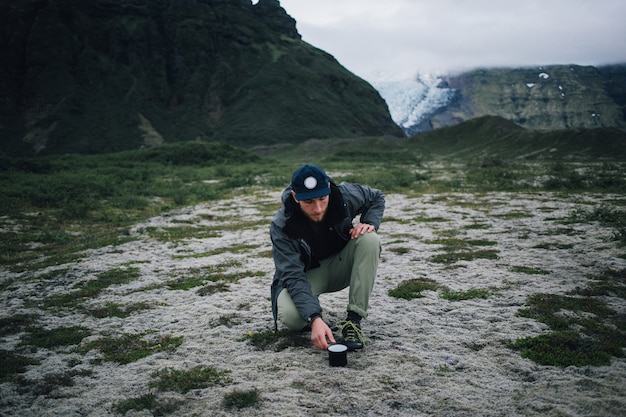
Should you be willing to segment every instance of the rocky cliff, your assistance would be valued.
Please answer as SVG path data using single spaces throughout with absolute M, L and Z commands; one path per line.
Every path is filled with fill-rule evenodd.
M 626 65 L 607 66 L 598 68 L 570 65 L 533 68 L 501 69 L 479 69 L 458 75 L 443 77 L 440 88 L 453 89 L 455 93 L 451 101 L 441 108 L 433 109 L 429 118 L 420 126 L 420 130 L 428 130 L 456 124 L 463 121 L 486 115 L 502 117 L 526 128 L 549 130 L 577 128 L 614 127 L 626 129 Z
M 15 155 L 70 152 L 95 153 L 157 145 L 164 142 L 191 140 L 215 140 L 244 145 L 296 142 L 311 138 L 401 134 L 391 119 L 385 102 L 371 86 L 345 69 L 330 55 L 302 41 L 293 20 L 276 0 L 261 0 L 255 5 L 247 0 L 19 0 L 0 3 L 0 153 Z

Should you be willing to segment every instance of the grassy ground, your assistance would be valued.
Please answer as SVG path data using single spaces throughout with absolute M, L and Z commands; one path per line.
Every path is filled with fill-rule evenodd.
M 61 271 L 44 272 L 49 266 L 66 264 L 82 257 L 85 250 L 117 245 L 133 238 L 128 231 L 136 223 L 177 208 L 226 197 L 260 187 L 279 189 L 288 183 L 291 171 L 302 162 L 322 164 L 336 181 L 362 182 L 390 193 L 412 195 L 460 192 L 477 194 L 504 191 L 621 195 L 626 192 L 626 162 L 619 160 L 577 159 L 529 160 L 510 157 L 505 159 L 483 152 L 469 152 L 462 158 L 426 157 L 419 149 L 393 139 L 378 138 L 353 141 L 311 141 L 302 145 L 283 148 L 265 156 L 224 145 L 192 143 L 173 145 L 155 149 L 96 156 L 69 156 L 3 161 L 0 177 L 0 267 L 27 280 L 60 280 Z M 596 277 L 593 285 L 567 295 L 535 294 L 518 314 L 547 324 L 554 331 L 544 336 L 517 340 L 510 346 L 539 364 L 554 366 L 606 365 L 612 356 L 623 357 L 626 344 L 626 322 L 623 315 L 609 308 L 601 297 L 625 298 L 626 271 L 605 271 Z M 29 352 L 40 348 L 77 347 L 77 353 L 99 348 L 105 360 L 125 364 L 158 352 L 175 350 L 183 339 L 160 335 L 127 335 L 120 338 L 82 342 L 91 335 L 88 329 L 78 326 L 46 329 L 38 315 L 0 317 L 0 337 L 25 332 L 16 350 L 0 350 L 0 381 L 18 381 L 25 368 L 38 362 Z M 198 387 L 230 383 L 227 373 L 209 368 L 194 368 L 184 373 L 165 369 L 155 376 L 153 392 L 117 405 L 119 412 L 146 408 L 164 414 L 171 412 L 167 403 L 159 402 L 158 390 L 175 390 L 182 392 Z M 109 286 L 133 281 L 138 271 L 132 266 L 110 270 L 79 286 L 67 285 L 70 291 L 47 298 L 39 307 L 43 313 L 84 306 L 84 301 L 96 297 Z M 626 210 L 623 199 L 617 198 L 610 202 L 572 213 L 567 222 L 600 224 L 613 228 L 613 239 L 619 247 L 626 247 Z M 444 252 L 429 260 L 451 266 L 460 260 L 498 259 L 492 241 L 466 241 L 443 235 L 429 243 L 443 246 Z M 189 270 L 165 284 L 170 289 L 198 289 L 209 293 L 222 290 L 237 278 L 223 274 L 224 268 L 218 265 L 209 270 Z M 424 278 L 405 281 L 388 295 L 405 299 L 420 297 L 422 291 L 439 291 L 442 298 L 454 301 L 488 297 L 491 293 L 483 289 L 452 291 Z M 217 229 L 180 226 L 169 230 L 145 230 L 154 238 L 175 242 L 183 238 L 211 236 Z M 249 342 L 262 349 L 296 344 L 285 333 L 249 334 Z M 123 317 L 151 305 L 109 305 L 85 311 L 94 316 Z M 236 391 L 223 401 L 226 407 L 240 408 L 256 404 L 256 391 Z M 39 383 L 38 388 L 44 394 L 59 385 L 71 384 L 75 375 L 65 374 Z M 520 264 L 515 272 L 540 275 L 547 272 Z M 0 290 L 9 291 L 14 282 L 6 278 L 0 281 Z M 563 309 L 586 313 L 564 318 L 558 314 Z M 244 245 L 223 249 L 234 252 L 254 249 Z M 397 246 L 391 249 L 398 253 L 410 252 L 410 247 Z M 510 213 L 506 216 L 524 217 L 526 213 Z M 221 317 L 222 324 L 234 318 Z M 265 207 L 269 213 L 278 207 Z

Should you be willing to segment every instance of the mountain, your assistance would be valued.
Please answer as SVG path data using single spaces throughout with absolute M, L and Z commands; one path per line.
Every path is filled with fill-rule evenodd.
M 626 65 L 618 65 L 599 67 L 568 65 L 557 65 L 535 68 L 507 68 L 479 69 L 455 75 L 421 75 L 409 80 L 374 82 L 375 86 L 387 102 L 393 119 L 409 136 L 416 133 L 453 125 L 478 117 L 489 115 L 502 117 L 528 129 L 550 130 L 607 127 L 626 129 Z
M 626 131 L 611 127 L 543 130 L 530 129 L 524 128 L 513 122 L 498 116 L 482 116 L 451 126 L 417 134 L 406 140 L 418 151 L 421 156 L 480 161 L 533 160 L 623 160 L 626 156 Z
M 254 4 L 249 0 L 21 0 L 0 2 L 0 153 L 11 155 L 108 152 L 189 140 L 216 141 L 245 146 L 303 141 L 310 138 L 345 137 L 376 135 L 403 135 L 394 123 L 384 101 L 373 87 L 344 68 L 330 55 L 302 41 L 294 22 L 277 0 L 261 0 Z

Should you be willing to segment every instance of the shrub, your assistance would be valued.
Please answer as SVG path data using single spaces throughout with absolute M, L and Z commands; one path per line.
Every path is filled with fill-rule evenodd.
M 232 382 L 227 376 L 230 372 L 229 370 L 219 371 L 211 367 L 196 366 L 188 370 L 163 369 L 157 373 L 158 380 L 150 384 L 150 387 L 156 388 L 160 391 L 175 391 L 184 394 L 194 389 L 201 389 L 217 385 L 221 385 Z
M 550 326 L 552 333 L 517 340 L 510 346 L 522 350 L 522 355 L 544 365 L 564 366 L 609 365 L 611 356 L 624 357 L 623 349 L 626 345 L 626 328 L 623 321 L 603 300 L 589 296 L 579 297 L 549 294 L 535 294 L 527 298 L 527 308 L 520 309 L 518 314 L 523 317 L 533 318 Z
M 450 301 L 459 301 L 472 299 L 479 298 L 485 298 L 489 297 L 490 293 L 488 290 L 482 289 L 472 289 L 465 291 L 452 291 L 446 290 L 439 296 Z
M 93 349 L 99 349 L 103 354 L 103 360 L 125 364 L 130 363 L 138 360 L 160 351 L 173 352 L 183 341 L 183 337 L 165 336 L 160 336 L 156 340 L 146 341 L 141 334 L 126 334 L 119 337 L 106 337 L 90 342 L 78 350 L 83 353 Z
M 388 295 L 397 298 L 408 300 L 424 297 L 420 292 L 427 290 L 436 291 L 439 287 L 435 280 L 424 278 L 416 278 L 403 281 L 394 289 L 388 290 Z
M 60 327 L 52 329 L 35 328 L 30 330 L 22 340 L 21 345 L 28 345 L 34 348 L 42 348 L 49 349 L 62 346 L 75 345 L 79 344 L 84 338 L 90 336 L 90 331 L 84 327 L 76 326 L 70 327 Z
M 588 339 L 583 339 L 576 331 L 557 331 L 535 337 L 531 337 L 520 339 L 511 344 L 511 347 L 522 350 L 521 355 L 543 365 L 558 366 L 562 367 L 573 366 L 598 366 L 610 364 L 610 355 L 596 346 Z
M 23 373 L 25 372 L 28 365 L 38 365 L 39 362 L 21 355 L 16 354 L 13 352 L 4 350 L 0 350 L 0 382 L 9 381 L 14 374 Z
M 255 406 L 259 401 L 258 391 L 255 389 L 244 391 L 235 391 L 231 393 L 225 395 L 224 400 L 224 406 L 227 408 L 235 408 L 240 409 Z

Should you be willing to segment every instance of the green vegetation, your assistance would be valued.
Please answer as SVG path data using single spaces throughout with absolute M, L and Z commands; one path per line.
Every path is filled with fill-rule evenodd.
M 570 295 L 536 294 L 528 297 L 526 308 L 520 309 L 519 315 L 537 320 L 546 324 L 553 330 L 549 333 L 517 340 L 510 347 L 522 350 L 522 355 L 544 365 L 563 366 L 609 365 L 612 357 L 624 357 L 624 348 L 626 344 L 626 321 L 623 316 L 609 307 L 601 297 L 611 295 L 624 299 L 626 298 L 626 270 L 616 271 L 609 270 L 600 275 L 585 289 L 577 289 Z
M 220 234 L 216 227 L 188 226 L 190 227 L 178 227 L 158 228 L 147 228 L 146 231 L 148 235 L 162 242 L 169 242 L 184 239 L 201 239 L 220 236 Z
M 0 190 L 4 196 L 0 203 L 0 216 L 10 216 L 11 220 L 20 224 L 20 228 L 4 223 L 8 217 L 0 217 L 0 225 L 5 226 L 0 233 L 0 263 L 18 271 L 30 268 L 36 270 L 49 265 L 63 264 L 81 256 L 80 252 L 88 249 L 119 244 L 132 239 L 127 233 L 128 226 L 146 218 L 177 207 L 223 197 L 237 187 L 255 184 L 257 176 L 265 171 L 266 162 L 246 151 L 226 145 L 193 142 L 163 146 L 159 148 L 102 155 L 84 156 L 73 155 L 15 160 L 0 170 Z M 47 254 L 44 260 L 39 259 L 42 252 Z M 34 243 L 41 250 L 32 250 Z
M 617 249 L 626 244 L 624 200 L 626 165 L 623 161 L 547 160 L 527 159 L 509 153 L 496 159 L 486 144 L 466 151 L 457 146 L 464 159 L 439 159 L 443 151 L 425 145 L 427 139 L 363 138 L 348 140 L 324 140 L 272 149 L 267 157 L 225 145 L 193 142 L 107 155 L 45 157 L 15 160 L 0 168 L 0 191 L 5 196 L 0 203 L 0 266 L 13 274 L 0 283 L 2 292 L 24 289 L 24 305 L 28 312 L 0 318 L 0 337 L 15 340 L 14 351 L 0 350 L 0 381 L 16 383 L 22 390 L 49 396 L 56 387 L 72 386 L 84 354 L 93 350 L 101 352 L 91 364 L 107 361 L 128 364 L 158 352 L 174 353 L 184 337 L 154 333 L 112 335 L 95 327 L 47 327 L 43 316 L 76 314 L 91 323 L 110 317 L 135 319 L 146 310 L 162 304 L 109 298 L 126 290 L 122 286 L 141 279 L 143 270 L 132 262 L 79 275 L 73 265 L 95 248 L 122 254 L 121 244 L 136 239 L 154 239 L 176 248 L 172 269 L 153 271 L 161 280 L 123 293 L 158 290 L 191 291 L 186 296 L 207 296 L 226 291 L 246 277 L 262 277 L 269 282 L 266 267 L 249 265 L 246 254 L 270 259 L 272 251 L 243 239 L 235 245 L 187 249 L 191 240 L 219 238 L 227 231 L 265 228 L 268 222 L 225 214 L 212 214 L 174 223 L 167 227 L 136 230 L 130 227 L 148 218 L 189 205 L 209 202 L 218 199 L 280 191 L 293 168 L 309 159 L 312 149 L 325 149 L 316 162 L 325 167 L 337 182 L 354 181 L 382 188 L 387 194 L 400 193 L 410 196 L 430 193 L 428 201 L 445 204 L 453 216 L 460 206 L 483 214 L 488 219 L 456 229 L 450 216 L 431 215 L 424 207 L 408 207 L 401 218 L 385 217 L 383 221 L 431 229 L 431 237 L 424 238 L 412 230 L 387 236 L 386 251 L 407 262 L 427 260 L 438 271 L 459 267 L 457 261 L 498 260 L 498 235 L 483 232 L 490 227 L 489 219 L 511 224 L 535 214 L 517 207 L 503 211 L 481 206 L 482 194 L 501 191 L 545 193 L 545 199 L 564 197 L 582 207 L 564 218 L 556 216 L 548 220 L 558 227 L 541 234 L 545 240 L 532 247 L 536 250 L 566 251 L 574 248 L 573 243 L 560 241 L 558 236 L 579 234 L 581 224 L 599 224 L 612 230 Z M 608 271 L 591 278 L 588 285 L 566 294 L 534 294 L 518 314 L 547 324 L 552 331 L 510 343 L 524 356 L 544 365 L 563 366 L 604 365 L 624 353 L 626 325 L 612 298 L 626 298 L 625 271 Z M 185 394 L 192 390 L 232 384 L 228 370 L 199 367 L 184 370 L 162 369 L 143 394 L 118 403 L 115 410 L 122 414 L 132 410 L 148 410 L 154 415 L 175 414 L 182 402 L 160 392 L 169 391 Z M 403 280 L 387 294 L 406 301 L 424 296 L 430 290 L 443 299 L 455 302 L 498 296 L 494 288 L 471 288 L 453 291 L 430 279 L 424 277 Z M 264 330 L 247 333 L 238 339 L 255 349 L 279 352 L 286 349 L 311 348 L 310 338 L 297 332 Z M 29 380 L 20 375 L 39 362 L 34 359 L 37 349 L 49 349 L 67 356 L 68 369 Z M 208 319 L 209 326 L 240 333 L 252 304 L 243 303 L 234 310 L 223 310 Z M 244 390 L 225 393 L 222 407 L 235 409 L 257 405 L 262 392 Z M 533 280 L 552 279 L 552 271 L 530 265 L 511 265 L 510 273 L 534 275 Z M 279 206 L 262 200 L 256 208 L 268 218 Z M 604 204 L 593 204 L 593 193 L 610 193 Z M 230 302 L 228 294 L 213 299 L 220 310 Z M 422 258 L 414 243 L 428 245 L 429 253 Z M 468 342 L 467 347 L 478 351 L 486 345 Z M 54 296 L 37 288 L 54 285 Z M 523 229 L 519 239 L 526 239 L 532 232 Z M 472 238 L 475 229 L 488 239 Z M 446 363 L 439 371 L 455 370 Z M 164 291 L 169 298 L 183 295 Z M 519 274 L 514 280 L 532 279 Z M 192 263 L 203 267 L 184 268 Z M 544 212 L 558 212 L 550 206 Z
M 111 286 L 131 282 L 139 277 L 139 269 L 135 267 L 128 267 L 126 268 L 117 268 L 98 274 L 96 279 L 90 280 L 85 283 L 76 284 L 73 288 L 77 288 L 76 291 L 51 296 L 45 299 L 43 305 L 44 308 L 70 308 L 75 307 L 86 299 L 94 298 L 98 296 L 102 291 Z
M 490 296 L 491 292 L 487 290 L 483 289 L 470 289 L 466 291 L 456 291 L 444 290 L 440 296 L 441 298 L 446 299 L 450 301 L 460 301 L 473 299 L 480 298 L 486 298 Z
M 486 231 L 493 222 L 514 228 L 536 213 L 503 200 L 495 213 L 477 203 L 485 193 L 536 193 L 542 198 L 566 201 L 586 208 L 549 222 L 572 226 L 544 236 L 532 251 L 551 251 L 553 257 L 581 251 L 561 235 L 576 236 L 584 223 L 609 229 L 611 257 L 626 257 L 626 134 L 614 129 L 556 131 L 525 130 L 501 118 L 486 117 L 405 139 L 389 118 L 384 102 L 372 87 L 343 68 L 332 57 L 299 39 L 293 21 L 273 2 L 222 2 L 222 7 L 207 7 L 205 2 L 103 1 L 99 2 L 26 2 L 4 6 L 11 62 L 32 70 L 15 72 L 15 65 L 2 66 L 6 87 L 0 117 L 4 146 L 0 153 L 0 284 L 6 307 L 0 320 L 0 382 L 8 415 L 28 413 L 29 401 L 40 411 L 60 398 L 70 413 L 89 412 L 89 401 L 96 401 L 104 413 L 145 415 L 240 414 L 264 401 L 262 389 L 230 386 L 258 375 L 284 377 L 283 386 L 302 390 L 295 395 L 306 407 L 337 386 L 320 387 L 320 378 L 301 377 L 298 360 L 255 360 L 249 356 L 210 357 L 216 338 L 237 339 L 235 350 L 310 351 L 307 361 L 323 361 L 305 333 L 259 329 L 250 317 L 269 316 L 269 292 L 247 293 L 240 304 L 229 290 L 245 280 L 269 284 L 270 249 L 249 243 L 249 230 L 267 232 L 268 220 L 280 202 L 265 203 L 266 193 L 276 197 L 297 165 L 313 162 L 325 167 L 335 180 L 364 183 L 383 190 L 394 201 L 396 193 L 446 204 L 450 212 L 436 216 L 425 207 L 407 207 L 401 219 L 383 219 L 432 232 L 433 239 L 413 230 L 391 237 L 384 256 L 407 265 L 401 282 L 387 294 L 407 306 L 428 291 L 460 309 L 467 300 L 490 305 L 497 289 L 475 287 L 484 277 L 457 284 L 467 289 L 453 291 L 423 276 L 440 277 L 452 268 L 498 267 L 503 286 L 523 286 L 525 281 L 556 280 L 559 274 L 523 263 L 523 257 L 490 262 L 499 258 L 499 236 Z M 523 356 L 546 366 L 608 366 L 613 358 L 625 356 L 626 322 L 622 306 L 626 293 L 626 270 L 604 271 L 567 294 L 532 294 L 518 315 L 545 323 L 551 330 L 509 344 Z M 265 218 L 249 219 L 245 211 L 234 215 L 210 214 L 160 227 L 134 228 L 144 220 L 186 207 L 241 196 L 263 196 L 254 208 Z M 471 369 L 446 357 L 448 346 L 439 346 L 438 358 L 426 360 L 381 332 L 371 334 L 396 364 L 411 362 L 425 370 L 424 380 L 432 379 L 431 365 L 440 378 L 453 377 L 472 384 Z M 384 389 L 370 387 L 382 407 L 370 412 L 427 408 L 401 390 L 416 385 L 389 371 Z M 83 261 L 105 252 L 120 262 L 136 257 L 134 240 L 177 249 L 171 259 L 107 266 Z M 85 389 L 67 389 L 75 384 L 88 387 L 110 382 L 105 367 L 136 382 L 113 388 L 109 395 L 135 395 L 109 407 L 111 398 L 76 399 Z M 493 349 L 501 338 L 483 334 L 458 341 L 470 350 Z M 187 300 L 194 306 L 175 318 L 180 306 L 164 310 L 162 328 L 145 310 Z M 484 214 L 482 221 L 458 227 L 458 206 Z M 246 371 L 235 376 L 232 369 L 192 365 L 204 353 L 206 357 Z M 213 239 L 241 229 L 238 244 L 216 247 Z M 184 337 L 170 334 L 173 328 L 201 334 L 181 353 Z M 367 367 L 369 362 L 354 357 L 353 369 Z M 197 400 L 220 411 L 189 406 Z M 151 372 L 155 372 L 143 388 L 135 384 Z M 578 389 L 590 388 L 581 371 Z M 520 240 L 542 231 L 521 230 Z M 542 407 L 538 412 L 577 411 Z M 596 194 L 603 194 L 603 205 L 594 203 Z M 519 375 L 516 380 L 529 382 L 532 375 Z M 471 238 L 475 230 L 490 240 Z M 192 315 L 207 313 L 197 325 Z M 159 328 L 139 334 L 150 323 Z M 501 303 L 514 309 L 517 301 Z M 446 402 L 445 394 L 431 400 Z
M 103 360 L 125 364 L 133 362 L 148 356 L 154 353 L 163 351 L 168 352 L 173 352 L 183 341 L 183 337 L 170 335 L 160 336 L 151 340 L 144 339 L 144 335 L 138 334 L 125 334 L 118 337 L 104 337 L 82 345 L 76 350 L 81 353 L 85 353 L 93 349 L 101 350 L 103 356 Z
M 552 250 L 565 250 L 573 248 L 574 244 L 565 244 L 558 242 L 544 242 L 533 246 L 533 248 L 537 249 Z
M 580 223 L 597 222 L 604 226 L 615 228 L 614 239 L 624 246 L 626 246 L 626 210 L 622 207 L 617 207 L 602 205 L 589 211 L 579 210 L 573 212 L 570 217 L 569 222 L 576 223 Z
M 498 259 L 498 250 L 477 250 L 475 251 L 469 251 L 449 252 L 431 256 L 429 260 L 436 263 L 447 264 L 453 264 L 459 261 L 472 261 L 478 259 L 486 259 L 493 260 Z
M 236 390 L 233 392 L 225 395 L 224 400 L 224 406 L 227 408 L 232 408 L 241 409 L 255 406 L 259 401 L 258 389 L 253 389 L 244 391 Z
M 586 312 L 598 317 L 605 317 L 614 312 L 600 299 L 553 295 L 551 294 L 534 294 L 527 299 L 528 308 L 520 310 L 520 316 L 537 319 L 547 324 L 552 328 L 556 330 L 563 330 L 568 328 L 573 322 L 583 326 L 588 315 L 583 315 L 579 318 L 573 318 L 568 315 L 557 314 L 562 310 L 569 310 L 575 312 Z
M 185 394 L 192 390 L 209 388 L 219 385 L 221 386 L 233 383 L 227 370 L 221 371 L 211 367 L 197 366 L 187 370 L 177 370 L 169 368 L 158 371 L 155 375 L 156 379 L 148 384 L 151 391 L 143 395 L 118 402 L 115 406 L 115 409 L 118 413 L 125 414 L 129 411 L 133 410 L 137 411 L 148 410 L 155 416 L 163 416 L 173 414 L 183 403 L 180 401 L 158 396 L 157 392 L 162 392 L 171 391 Z
M 592 277 L 592 279 L 585 288 L 578 288 L 571 294 L 588 297 L 597 297 L 608 296 L 617 297 L 622 299 L 626 299 L 626 269 L 618 270 L 613 270 L 609 269 L 598 275 Z
M 438 297 L 451 301 L 461 301 L 479 298 L 486 298 L 493 294 L 489 290 L 481 289 L 471 289 L 464 291 L 453 291 L 445 287 L 440 285 L 434 280 L 426 278 L 416 278 L 402 281 L 394 288 L 388 291 L 388 295 L 392 297 L 407 300 L 423 297 L 422 291 L 434 291 L 443 290 Z
M 171 280 L 166 283 L 167 288 L 171 290 L 187 290 L 203 285 L 209 278 L 203 275 L 201 276 L 195 276 L 191 276 L 181 277 Z
M 267 273 L 264 271 L 252 271 L 248 270 L 235 273 L 225 273 L 227 269 L 238 265 L 238 261 L 228 261 L 221 264 L 205 268 L 194 268 L 175 274 L 178 277 L 165 283 L 166 287 L 171 290 L 188 290 L 205 285 L 198 291 L 203 295 L 207 295 L 213 292 L 218 292 L 220 289 L 224 291 L 228 289 L 228 283 L 237 283 L 242 277 L 263 276 Z
M 251 331 L 244 337 L 239 340 L 246 341 L 258 350 L 272 350 L 276 352 L 279 352 L 290 347 L 310 347 L 310 340 L 298 332 L 283 330 L 274 331 L 272 330 L 265 330 L 267 331 L 255 332 Z
M 138 397 L 121 401 L 115 405 L 115 410 L 124 416 L 128 411 L 135 410 L 137 411 L 146 409 L 151 411 L 153 415 L 158 416 L 165 415 L 176 410 L 176 407 L 171 409 L 163 410 L 161 406 L 157 403 L 157 399 L 155 393 L 148 393 Z
M 411 249 L 407 247 L 391 247 L 386 250 L 389 250 L 391 252 L 401 255 L 408 253 Z
M 229 291 L 230 285 L 224 282 L 218 282 L 214 283 L 210 283 L 205 285 L 201 288 L 197 290 L 197 294 L 201 296 L 208 296 L 216 293 Z
M 249 146 L 267 146 L 298 142 L 312 138 L 347 137 L 366 135 L 402 135 L 401 129 L 392 122 L 384 101 L 370 84 L 350 72 L 325 52 L 301 40 L 293 21 L 279 5 L 224 2 L 216 10 L 197 3 L 165 4 L 156 8 L 151 4 L 121 1 L 118 6 L 126 8 L 124 13 L 109 18 L 101 14 L 98 6 L 90 2 L 80 2 L 73 5 L 72 13 L 82 18 L 69 21 L 62 10 L 42 8 L 1 8 L 16 34 L 28 33 L 30 48 L 16 48 L 15 62 L 41 62 L 42 73 L 37 76 L 29 71 L 11 71 L 0 67 L 0 74 L 8 85 L 31 85 L 29 94 L 18 89 L 5 100 L 0 122 L 3 127 L 3 151 L 10 155 L 41 153 L 68 154 L 73 153 L 92 154 L 155 146 L 164 142 L 220 140 L 225 143 Z M 56 31 L 31 26 L 33 20 L 55 22 Z M 116 42 L 104 43 L 95 33 L 116 33 Z M 35 142 L 25 143 L 24 134 L 32 135 Z M 27 35 L 19 35 L 14 42 L 24 42 Z M 153 55 L 152 50 L 177 52 Z M 165 162 L 177 163 L 175 156 Z M 197 159 L 208 160 L 200 152 Z
M 285 184 L 288 173 L 310 153 L 309 147 L 325 148 L 324 155 L 315 160 L 330 172 L 338 172 L 334 180 L 361 182 L 382 189 L 387 193 L 398 192 L 407 193 L 461 191 L 538 191 L 555 189 L 544 178 L 559 178 L 572 172 L 583 173 L 584 181 L 561 191 L 625 192 L 626 188 L 626 166 L 619 160 L 599 164 L 548 160 L 541 163 L 501 156 L 501 163 L 483 163 L 496 149 L 488 143 L 463 151 L 462 143 L 456 143 L 454 151 L 463 153 L 465 159 L 454 169 L 454 179 L 449 179 L 450 168 L 442 164 L 441 156 L 427 137 L 417 140 L 370 138 L 318 141 L 276 148 L 266 157 L 257 156 L 249 151 L 218 143 L 189 142 L 166 145 L 156 148 L 110 154 L 82 156 L 70 155 L 7 160 L 0 170 L 0 190 L 3 195 L 0 205 L 0 263 L 15 271 L 36 271 L 48 266 L 65 264 L 81 258 L 84 250 L 119 244 L 134 239 L 128 233 L 129 226 L 154 215 L 183 206 L 226 197 L 241 187 L 257 186 L 279 188 Z M 188 238 L 217 236 L 225 226 L 202 226 L 191 224 L 162 230 L 151 229 L 146 232 L 161 240 L 174 241 Z M 615 228 L 616 239 L 625 240 L 623 212 L 620 207 L 602 207 L 587 213 L 575 213 L 571 221 L 600 221 Z M 529 214 L 513 212 L 502 216 L 513 219 Z M 446 221 L 417 216 L 414 221 Z M 508 178 L 506 184 L 485 177 Z M 249 227 L 239 220 L 230 227 Z M 372 163 L 363 164 L 364 158 Z
M 221 326 L 225 326 L 230 328 L 241 323 L 242 321 L 239 315 L 235 314 L 230 314 L 226 315 L 221 315 L 215 320 L 211 323 L 213 327 Z M 201 295 L 207 295 L 205 294 L 198 294 Z
M 29 327 L 34 326 L 36 322 L 37 316 L 30 314 L 17 314 L 12 316 L 6 317 L 0 319 L 0 338 L 8 335 L 15 334 L 21 332 L 25 328 Z
M 404 280 L 395 288 L 388 291 L 389 296 L 402 299 L 409 300 L 423 297 L 422 291 L 436 291 L 439 287 L 436 281 L 426 278 L 413 278 L 415 279 Z
M 450 221 L 450 220 L 443 217 L 417 217 L 412 220 L 419 223 L 438 222 L 445 222 Z
M 173 391 L 185 394 L 190 391 L 196 389 L 201 389 L 233 382 L 227 376 L 231 371 L 219 371 L 211 367 L 196 366 L 188 370 L 163 369 L 157 372 L 158 381 L 152 382 L 149 386 L 160 391 Z
M 33 348 L 41 348 L 50 349 L 63 346 L 73 345 L 77 345 L 86 337 L 90 336 L 91 332 L 86 328 L 78 326 L 74 326 L 70 327 L 60 327 L 52 329 L 35 328 L 29 329 L 27 335 L 21 340 L 21 345 L 30 346 Z
M 7 350 L 0 350 L 0 382 L 10 381 L 16 374 L 24 373 L 26 371 L 26 367 L 30 365 L 38 365 L 39 361 L 27 357 Z
M 533 275 L 547 275 L 551 273 L 550 271 L 547 271 L 540 268 L 525 266 L 515 266 L 511 268 L 511 272 L 515 272 Z
M 519 212 L 513 211 L 508 213 L 502 214 L 494 214 L 493 217 L 508 220 L 527 218 L 533 217 L 533 214 L 532 214 L 528 212 Z
M 19 386 L 21 390 L 30 390 L 34 395 L 43 396 L 48 396 L 53 395 L 52 393 L 62 387 L 72 387 L 76 385 L 74 378 L 75 376 L 88 377 L 94 374 L 91 370 L 72 369 L 65 371 L 46 374 L 37 379 L 28 379 L 21 375 L 17 375 L 14 379 L 14 382 Z
M 117 303 L 111 302 L 107 302 L 104 306 L 100 307 L 91 307 L 87 309 L 88 313 L 97 318 L 112 317 L 124 318 L 129 317 L 132 313 L 145 310 L 152 308 L 150 304 L 143 302 L 136 303 L 125 305 L 121 305 Z
M 505 180 L 504 184 L 517 184 L 519 179 L 515 174 L 521 172 L 516 169 L 518 161 L 555 162 L 567 166 L 564 161 L 581 160 L 601 160 L 608 159 L 606 173 L 609 178 L 619 178 L 612 175 L 612 160 L 624 160 L 624 132 L 616 129 L 580 129 L 549 131 L 525 129 L 508 120 L 498 117 L 487 116 L 473 119 L 457 125 L 415 135 L 411 139 L 423 152 L 424 157 L 437 157 L 448 160 L 457 159 L 460 151 L 467 161 L 472 160 L 477 167 L 487 168 L 495 173 L 512 173 L 510 182 Z M 608 185 L 612 187 L 616 185 L 607 181 L 595 182 L 595 186 Z M 618 182 L 620 187 L 624 186 L 623 176 Z M 556 172 L 555 177 L 561 177 L 560 173 Z M 496 180 L 494 184 L 503 184 Z
M 596 366 L 609 365 L 611 355 L 603 349 L 595 346 L 593 342 L 587 339 L 583 339 L 578 332 L 568 330 L 566 331 L 558 331 L 545 334 L 539 336 L 520 339 L 510 345 L 514 348 L 522 350 L 522 356 L 530 359 L 542 365 L 557 366 L 563 367 L 570 366 Z
M 476 246 L 495 246 L 497 242 L 486 240 L 464 240 L 453 237 L 446 237 L 425 241 L 429 244 L 433 244 L 442 245 L 445 253 L 434 255 L 429 258 L 430 261 L 443 264 L 453 264 L 459 261 L 471 261 L 477 259 L 498 259 L 498 250 L 488 250 L 484 249 L 478 250 L 472 250 L 471 247 Z
M 442 245 L 445 250 L 450 251 L 457 251 L 468 247 L 475 246 L 493 246 L 497 245 L 497 242 L 488 240 L 464 240 L 452 237 L 448 238 L 440 238 L 427 241 L 424 243 Z

